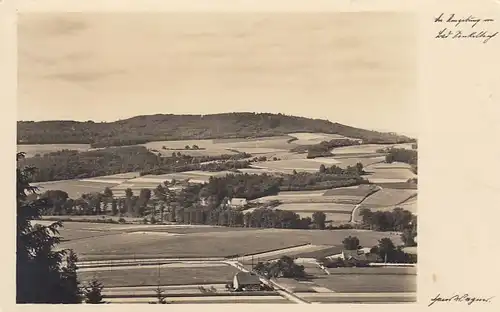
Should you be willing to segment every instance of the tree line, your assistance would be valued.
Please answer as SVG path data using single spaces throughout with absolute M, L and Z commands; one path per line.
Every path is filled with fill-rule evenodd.
M 25 158 L 20 161 L 22 166 L 31 166 L 36 167 L 37 171 L 33 173 L 32 182 L 40 182 L 75 179 L 88 178 L 130 172 L 141 172 L 142 175 L 151 173 L 156 174 L 196 170 L 219 171 L 249 166 L 246 162 L 237 162 L 237 160 L 252 157 L 248 153 L 228 154 L 216 156 L 192 156 L 174 152 L 171 157 L 162 157 L 153 153 L 143 146 L 129 146 L 131 147 L 107 148 L 82 152 L 71 150 L 64 150 L 33 157 Z M 214 164 L 207 163 L 218 161 Z

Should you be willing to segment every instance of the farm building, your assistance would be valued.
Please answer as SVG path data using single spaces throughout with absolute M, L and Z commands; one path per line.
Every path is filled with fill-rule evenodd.
M 246 204 L 247 206 L 247 200 L 244 198 L 233 198 L 228 201 L 228 205 L 232 208 L 236 208 L 245 206 Z
M 339 256 L 342 260 L 349 261 L 360 264 L 366 264 L 374 262 L 377 262 L 379 259 L 378 255 L 370 253 L 368 248 L 361 248 L 363 249 L 353 250 L 343 250 L 341 254 Z
M 236 290 L 260 290 L 261 286 L 260 278 L 256 275 L 248 272 L 239 272 L 234 276 L 233 281 L 233 288 Z

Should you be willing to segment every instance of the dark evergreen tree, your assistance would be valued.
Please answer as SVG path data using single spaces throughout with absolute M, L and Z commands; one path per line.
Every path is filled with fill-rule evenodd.
M 48 207 L 49 203 L 46 198 L 40 199 L 27 196 L 36 193 L 36 188 L 29 185 L 30 179 L 36 168 L 31 167 L 18 167 L 16 173 L 17 177 L 16 190 L 17 211 L 16 248 L 16 303 L 81 303 L 81 294 L 78 286 L 77 275 L 77 257 L 73 252 L 66 250 L 55 251 L 54 248 L 60 241 L 58 229 L 63 226 L 61 222 L 55 222 L 47 226 L 32 223 L 40 218 L 42 210 Z M 18 162 L 24 158 L 24 153 L 17 153 L 16 157 Z M 66 267 L 62 264 L 64 255 L 66 257 Z
M 95 278 L 93 278 L 88 284 L 85 288 L 84 292 L 85 296 L 85 302 L 88 304 L 100 304 L 104 303 L 103 299 L 102 290 L 104 288 L 102 284 Z

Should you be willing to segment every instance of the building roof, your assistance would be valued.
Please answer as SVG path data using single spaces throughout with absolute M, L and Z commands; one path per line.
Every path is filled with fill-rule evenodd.
M 362 250 L 343 250 L 343 256 L 345 260 L 348 260 L 353 259 L 359 261 L 367 261 L 366 253 Z
M 238 272 L 235 276 L 235 277 L 237 280 L 239 285 L 260 285 L 260 280 L 258 276 L 254 274 L 247 272 Z

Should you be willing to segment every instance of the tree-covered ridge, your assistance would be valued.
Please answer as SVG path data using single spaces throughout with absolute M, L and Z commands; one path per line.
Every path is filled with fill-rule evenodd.
M 91 144 L 95 147 L 118 146 L 140 144 L 153 141 L 197 139 L 236 138 L 273 136 L 297 132 L 317 132 L 338 134 L 354 138 L 362 139 L 364 143 L 399 143 L 413 141 L 409 138 L 391 133 L 384 133 L 356 128 L 325 120 L 266 113 L 223 113 L 210 115 L 181 115 L 163 114 L 140 116 L 118 121 L 96 123 L 92 121 L 83 122 L 71 121 L 43 121 L 39 122 L 25 121 L 19 121 L 17 125 L 18 144 L 61 144 L 78 143 Z

